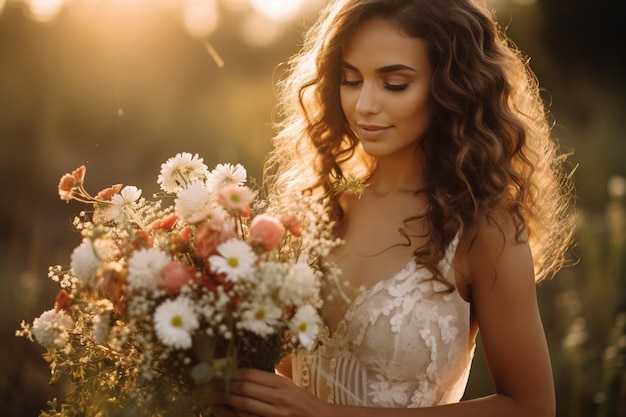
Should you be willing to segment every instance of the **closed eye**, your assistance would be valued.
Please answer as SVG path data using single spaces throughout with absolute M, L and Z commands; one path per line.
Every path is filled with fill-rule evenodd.
M 362 82 L 362 80 L 350 80 L 344 79 L 341 81 L 341 85 L 344 86 L 357 86 L 361 84 Z
M 400 84 L 393 84 L 385 83 L 385 87 L 387 90 L 394 91 L 401 91 L 405 90 L 408 86 L 409 85 L 408 83 Z

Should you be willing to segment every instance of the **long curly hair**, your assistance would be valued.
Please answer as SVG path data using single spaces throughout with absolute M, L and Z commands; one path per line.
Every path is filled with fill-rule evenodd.
M 506 36 L 497 24 L 494 14 L 484 4 L 471 0 L 338 0 L 330 3 L 305 35 L 302 50 L 290 59 L 287 76 L 278 83 L 280 107 L 273 152 L 269 156 L 265 166 L 268 192 L 280 195 L 294 189 L 304 192 L 330 195 L 332 216 L 340 224 L 343 217 L 335 184 L 352 173 L 366 179 L 376 168 L 375 160 L 363 152 L 342 111 L 339 92 L 343 49 L 361 23 L 372 18 L 383 18 L 407 35 L 426 40 L 433 70 L 432 89 L 435 117 L 421 144 L 425 157 L 424 175 L 428 182 L 425 187 L 416 193 L 427 199 L 428 211 L 415 216 L 425 220 L 429 236 L 427 243 L 415 250 L 414 255 L 419 262 L 434 271 L 458 230 L 476 224 L 479 216 L 503 210 L 512 216 L 517 226 L 518 241 L 527 233 L 533 255 L 537 282 L 554 274 L 564 263 L 574 230 L 573 185 L 566 169 L 566 161 L 551 133 L 550 119 L 536 79 L 528 65 L 528 60 Z

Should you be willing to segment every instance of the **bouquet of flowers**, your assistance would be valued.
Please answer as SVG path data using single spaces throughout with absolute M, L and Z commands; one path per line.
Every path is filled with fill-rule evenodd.
M 71 255 L 71 267 L 51 266 L 48 276 L 61 286 L 53 307 L 17 332 L 47 348 L 44 358 L 50 364 L 52 384 L 62 375 L 69 377 L 69 392 L 59 409 L 55 399 L 41 416 L 198 416 L 213 391 L 228 389 L 228 380 L 236 368 L 249 367 L 272 370 L 284 354 L 296 348 L 314 348 L 320 324 L 319 279 L 328 266 L 323 259 L 339 241 L 333 237 L 323 200 L 299 195 L 288 201 L 257 200 L 257 192 L 245 185 L 247 173 L 242 165 L 219 164 L 211 172 L 197 155 L 181 153 L 163 163 L 157 181 L 162 191 L 151 200 L 141 197 L 142 191 L 136 187 L 117 184 L 93 196 L 84 188 L 85 166 L 62 176 L 58 189 L 61 200 L 77 200 L 89 204 L 94 210 L 80 212 L 73 222 L 83 239 Z M 174 204 L 163 204 L 168 197 Z

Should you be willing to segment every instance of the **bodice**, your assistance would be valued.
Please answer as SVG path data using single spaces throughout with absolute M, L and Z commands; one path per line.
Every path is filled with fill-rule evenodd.
M 352 302 L 333 334 L 324 325 L 319 345 L 312 351 L 300 350 L 292 355 L 292 368 L 295 383 L 330 403 L 383 407 L 423 407 L 458 402 L 464 393 L 475 346 L 470 330 L 470 306 L 459 294 L 458 290 L 446 291 L 449 287 L 437 279 L 424 267 L 411 260 L 403 269 L 388 279 L 380 281 L 372 288 L 359 294 Z M 443 277 L 455 288 L 454 270 L 452 263 L 458 242 L 458 234 L 448 248 L 439 266 Z

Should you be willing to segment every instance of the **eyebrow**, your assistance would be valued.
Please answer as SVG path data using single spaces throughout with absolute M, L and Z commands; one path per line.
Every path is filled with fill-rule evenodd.
M 396 64 L 382 67 L 375 70 L 376 73 L 381 74 L 389 73 L 397 71 L 401 71 L 406 70 L 414 72 L 418 72 L 415 69 L 409 66 L 401 64 Z M 347 69 L 354 71 L 359 72 L 358 68 L 352 65 L 345 61 L 342 61 L 342 66 Z

